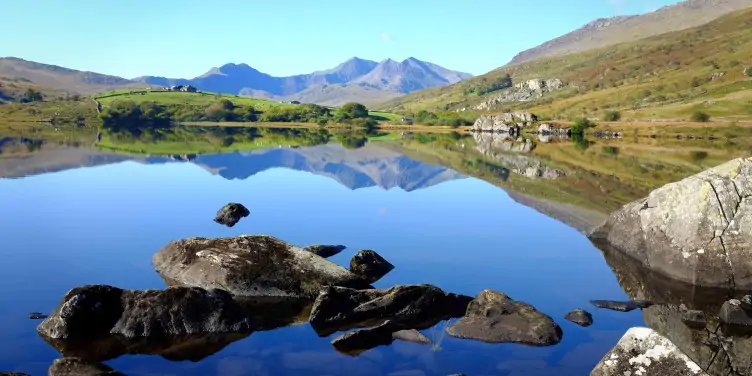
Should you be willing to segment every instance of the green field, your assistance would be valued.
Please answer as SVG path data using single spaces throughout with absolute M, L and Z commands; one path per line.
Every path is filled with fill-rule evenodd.
M 116 90 L 97 94 L 91 97 L 101 102 L 105 108 L 108 104 L 114 101 L 130 101 L 136 103 L 153 102 L 165 105 L 183 105 L 207 107 L 224 99 L 230 100 L 233 104 L 241 106 L 251 106 L 260 111 L 264 111 L 274 108 L 293 108 L 300 105 L 298 105 L 263 99 L 254 98 L 225 94 L 198 92 L 178 92 L 137 90 Z
M 492 112 L 515 110 L 527 110 L 547 118 L 568 119 L 577 116 L 601 117 L 608 110 L 620 110 L 624 119 L 660 119 L 687 120 L 695 111 L 702 111 L 714 118 L 734 120 L 752 120 L 752 77 L 744 73 L 745 68 L 752 69 L 752 8 L 732 13 L 702 26 L 636 41 L 555 58 L 544 59 L 513 66 L 503 67 L 486 74 L 453 85 L 414 92 L 386 103 L 381 108 L 395 112 L 412 112 L 424 109 L 433 110 L 450 110 L 474 106 L 511 89 L 498 90 L 482 95 L 468 92 L 474 88 L 495 82 L 508 73 L 515 84 L 530 79 L 561 79 L 567 86 L 563 89 L 546 94 L 542 98 L 528 102 L 508 102 L 492 107 Z

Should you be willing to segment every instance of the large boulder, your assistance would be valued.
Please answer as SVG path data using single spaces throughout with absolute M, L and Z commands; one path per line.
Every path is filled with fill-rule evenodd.
M 371 250 L 360 250 L 352 258 L 350 262 L 350 271 L 371 283 L 380 279 L 394 269 L 394 266 L 377 253 Z
M 669 340 L 651 329 L 641 327 L 629 329 L 613 349 L 607 353 L 591 372 L 589 376 L 617 376 L 630 375 L 653 376 L 707 376 L 701 367 L 684 354 Z
M 493 343 L 518 343 L 536 346 L 547 346 L 559 343 L 562 336 L 562 330 L 550 317 L 540 312 L 532 306 L 526 303 L 516 301 L 502 293 L 490 290 L 484 290 L 477 295 L 468 306 L 465 316 L 452 325 L 446 330 L 449 335 L 454 337 L 478 340 Z
M 752 157 L 734 160 L 674 183 L 668 184 L 651 192 L 648 197 L 628 204 L 611 215 L 605 224 L 590 234 L 591 241 L 613 247 L 627 254 L 652 269 L 675 279 L 695 285 L 727 288 L 752 289 L 752 191 Z
M 252 323 L 247 313 L 235 302 L 230 294 L 221 290 L 207 290 L 189 287 L 171 287 L 164 290 L 125 290 L 105 285 L 88 285 L 70 290 L 50 316 L 36 328 L 40 335 L 54 340 L 83 341 L 93 340 L 115 334 L 128 338 L 156 338 L 174 335 L 186 335 L 212 333 L 250 333 Z
M 515 112 L 511 113 L 504 113 L 496 115 L 483 115 L 478 118 L 472 126 L 471 130 L 483 132 L 492 132 L 507 133 L 513 135 L 518 135 L 519 133 L 520 126 L 525 126 L 532 122 L 537 121 L 537 117 L 534 114 L 522 112 Z
M 48 371 L 48 376 L 125 376 L 123 374 L 106 365 L 99 363 L 92 363 L 80 358 L 69 357 L 54 360 Z
M 343 331 L 360 327 L 371 327 L 380 325 L 387 321 L 391 321 L 394 327 L 400 327 L 396 330 L 411 329 L 426 329 L 443 320 L 462 316 L 472 298 L 445 292 L 435 286 L 427 285 L 400 285 L 387 289 L 357 290 L 339 287 L 329 287 L 317 297 L 311 312 L 309 321 L 316 332 L 321 336 L 327 336 L 337 331 Z
M 369 288 L 369 284 L 361 278 L 340 266 L 314 254 L 270 236 L 256 235 L 245 235 L 231 238 L 190 238 L 171 242 L 155 254 L 152 261 L 158 272 L 166 279 L 174 283 L 205 288 L 221 288 L 235 295 L 242 296 L 266 296 L 315 298 L 324 286 L 340 286 L 356 288 Z
M 214 221 L 220 224 L 222 224 L 228 227 L 232 227 L 243 218 L 248 216 L 250 212 L 246 207 L 241 204 L 237 203 L 229 203 L 223 207 L 218 211 Z
M 310 245 L 303 248 L 303 250 L 313 253 L 319 256 L 324 258 L 328 258 L 340 253 L 347 247 L 343 245 Z

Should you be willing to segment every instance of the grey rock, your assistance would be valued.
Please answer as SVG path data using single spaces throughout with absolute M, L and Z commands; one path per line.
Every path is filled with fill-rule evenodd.
M 310 252 L 324 258 L 328 258 L 340 253 L 347 248 L 343 245 L 310 245 L 303 248 L 304 251 Z
M 681 321 L 686 325 L 691 327 L 700 328 L 705 328 L 708 322 L 707 314 L 701 310 L 694 310 L 688 309 L 685 304 L 681 304 L 679 308 L 681 312 Z
M 447 334 L 454 337 L 478 340 L 493 343 L 518 343 L 536 346 L 547 346 L 559 343 L 562 336 L 561 328 L 554 322 L 552 318 L 542 313 L 527 303 L 515 301 L 503 293 L 490 290 L 484 290 L 477 295 L 468 306 L 466 314 L 447 329 Z
M 639 327 L 629 329 L 619 341 L 614 348 L 607 353 L 591 372 L 589 376 L 618 376 L 631 375 L 654 376 L 686 376 L 690 375 L 701 376 L 707 376 L 700 366 L 683 353 L 669 340 L 651 329 Z
M 643 309 L 648 307 L 652 305 L 652 303 L 644 300 L 622 301 L 598 300 L 592 300 L 590 303 L 596 307 L 616 311 L 625 312 L 629 312 L 636 309 Z
M 728 325 L 745 326 L 752 326 L 752 313 L 739 299 L 730 299 L 724 303 L 720 310 L 719 315 L 720 321 Z
M 398 340 L 420 344 L 430 344 L 432 343 L 431 339 L 430 339 L 423 334 L 417 330 L 413 329 L 406 330 L 402 330 L 392 333 L 393 339 Z
M 430 340 L 418 331 L 413 329 L 402 329 L 404 326 L 392 321 L 387 321 L 382 324 L 372 328 L 353 331 L 345 334 L 333 340 L 332 343 L 336 350 L 347 355 L 358 355 L 370 349 L 391 344 L 395 340 L 400 340 L 412 342 L 420 344 L 431 344 Z
M 569 137 L 571 134 L 571 128 L 561 127 L 553 124 L 547 123 L 543 123 L 538 126 L 537 130 L 537 134 L 542 135 L 561 137 Z
M 70 357 L 55 359 L 48 371 L 48 376 L 125 376 L 123 374 L 106 365 L 99 363 L 95 363 L 89 362 L 80 358 Z
M 201 287 L 209 289 L 220 288 L 238 296 L 268 296 L 314 298 L 324 286 L 343 286 L 357 288 L 370 288 L 366 281 L 340 266 L 314 254 L 270 236 L 258 235 L 244 235 L 230 238 L 190 238 L 171 242 L 155 254 L 152 261 L 157 271 L 167 280 L 184 285 Z
M 477 110 L 491 110 L 498 105 L 505 103 L 516 102 L 527 102 L 536 100 L 545 96 L 546 94 L 563 88 L 564 84 L 560 79 L 555 78 L 546 80 L 534 79 L 525 81 L 515 84 L 513 88 L 504 90 L 498 94 L 493 96 L 472 108 Z
M 251 213 L 246 207 L 241 204 L 237 203 L 229 203 L 218 211 L 214 221 L 220 224 L 224 225 L 228 227 L 232 227 L 243 218 L 247 217 Z
M 350 262 L 350 271 L 359 276 L 370 283 L 375 282 L 394 269 L 394 266 L 373 250 L 359 250 L 352 258 Z
M 648 197 L 626 205 L 611 215 L 608 221 L 589 235 L 593 243 L 605 243 L 639 260 L 652 269 L 675 279 L 695 285 L 736 289 L 752 289 L 752 258 L 750 252 L 752 241 L 752 159 L 742 157 L 674 183 L 668 184 L 651 192 Z
M 400 285 L 387 289 L 378 289 L 360 290 L 338 287 L 328 287 L 315 300 L 309 320 L 314 330 L 321 336 L 327 336 L 337 331 L 344 331 L 355 328 L 372 327 L 380 325 L 387 321 L 391 321 L 393 325 L 399 325 L 399 329 L 426 329 L 441 321 L 462 316 L 472 298 L 445 292 L 435 286 L 427 285 Z
M 48 316 L 42 313 L 38 312 L 32 312 L 28 314 L 28 318 L 32 320 L 39 320 L 47 318 Z
M 565 319 L 579 325 L 585 327 L 590 327 L 593 323 L 592 315 L 588 312 L 582 309 L 575 309 L 565 315 Z
M 251 323 L 249 317 L 227 292 L 220 290 L 208 291 L 200 288 L 180 287 L 171 287 L 164 290 L 125 290 L 105 285 L 89 285 L 69 290 L 53 313 L 38 326 L 37 331 L 44 337 L 57 340 L 82 341 L 100 338 L 115 334 L 128 338 L 136 338 L 140 337 L 153 338 L 169 335 L 183 335 L 213 333 L 251 333 Z

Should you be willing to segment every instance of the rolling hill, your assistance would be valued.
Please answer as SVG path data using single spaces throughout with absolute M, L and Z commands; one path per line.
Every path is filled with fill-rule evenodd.
M 381 102 L 413 91 L 431 87 L 449 85 L 471 77 L 470 74 L 449 70 L 434 64 L 410 58 L 400 62 L 389 59 L 377 62 L 354 57 L 332 69 L 299 75 L 283 77 L 275 77 L 259 71 L 246 64 L 227 64 L 210 70 L 206 73 L 192 79 L 174 79 L 150 76 L 138 77 L 133 80 L 152 85 L 166 86 L 175 85 L 193 85 L 204 91 L 242 95 L 289 101 L 294 100 L 325 105 L 339 105 L 348 101 L 371 103 Z
M 29 81 L 39 86 L 54 90 L 85 94 L 89 94 L 117 88 L 133 88 L 147 86 L 142 83 L 129 80 L 119 77 L 84 71 L 79 71 L 58 66 L 29 61 L 13 57 L 0 58 L 0 76 Z
M 518 54 L 512 59 L 509 65 L 514 65 L 550 57 L 559 56 L 641 39 L 665 33 L 702 25 L 730 12 L 752 6 L 750 0 L 687 0 L 674 5 L 664 7 L 652 12 L 640 15 L 621 16 L 596 20 L 576 30 Z
M 422 109 L 492 111 L 525 109 L 546 117 L 563 119 L 580 116 L 600 117 L 607 110 L 620 110 L 625 118 L 686 120 L 695 111 L 703 111 L 714 117 L 732 119 L 752 119 L 752 13 L 752 7 L 728 14 L 701 26 L 607 47 L 500 68 L 485 75 L 466 80 L 453 85 L 414 92 L 386 103 L 380 107 L 399 112 L 414 112 Z M 492 91 L 479 95 L 472 91 L 499 82 L 507 73 L 511 76 L 513 84 L 520 86 Z M 552 89 L 540 88 L 544 81 L 561 83 Z

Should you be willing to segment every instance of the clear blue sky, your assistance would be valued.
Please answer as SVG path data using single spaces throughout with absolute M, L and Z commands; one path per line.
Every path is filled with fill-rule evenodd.
M 644 13 L 676 2 L 676 0 L 378 0 L 224 0 L 220 1 L 178 0 L 18 0 L 2 4 L 3 35 L 0 39 L 0 56 L 15 56 L 30 60 L 131 78 L 142 75 L 177 77 L 195 77 L 216 66 L 231 62 L 248 64 L 261 71 L 274 75 L 288 75 L 330 68 L 353 56 L 379 61 L 388 58 L 400 60 L 411 56 L 457 70 L 481 74 L 505 64 L 518 52 L 575 29 L 596 18 L 631 13 Z

